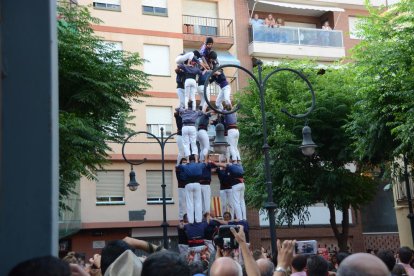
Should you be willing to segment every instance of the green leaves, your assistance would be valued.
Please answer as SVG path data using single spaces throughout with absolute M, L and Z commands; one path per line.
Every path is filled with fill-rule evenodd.
M 128 123 L 132 109 L 131 103 L 140 102 L 139 97 L 147 96 L 142 92 L 149 87 L 147 75 L 138 69 L 143 61 L 137 53 L 129 53 L 112 49 L 98 37 L 94 33 L 91 24 L 99 24 L 100 20 L 92 17 L 86 7 L 64 7 L 60 6 L 58 11 L 60 15 L 58 21 L 59 83 L 60 137 L 60 199 L 66 198 L 71 192 L 82 175 L 93 179 L 95 170 L 107 162 L 110 149 L 108 142 L 122 142 L 125 134 L 129 132 Z
M 308 216 L 307 207 L 318 202 L 331 203 L 338 209 L 349 206 L 357 209 L 372 198 L 375 183 L 370 179 L 345 169 L 345 165 L 356 160 L 353 149 L 350 135 L 346 132 L 344 127 L 348 122 L 353 106 L 358 103 L 357 90 L 353 81 L 356 73 L 347 66 L 338 66 L 326 69 L 324 74 L 320 74 L 316 64 L 311 62 L 294 62 L 279 65 L 283 68 L 292 68 L 301 71 L 306 75 L 316 91 L 316 108 L 308 119 L 308 123 L 312 130 L 313 139 L 318 145 L 317 154 L 310 158 L 304 157 L 298 148 L 301 144 L 304 121 L 292 119 L 279 111 L 282 106 L 294 113 L 303 113 L 310 107 L 311 98 L 306 84 L 294 74 L 284 72 L 274 75 L 269 79 L 265 93 L 266 118 L 268 127 L 268 139 L 270 147 L 271 173 L 273 188 L 273 198 L 278 207 L 278 222 L 291 224 L 295 215 L 303 222 Z M 263 142 L 262 129 L 262 120 L 259 106 L 260 102 L 256 86 L 250 85 L 248 90 L 252 93 L 241 93 L 237 95 L 238 100 L 242 103 L 243 107 L 239 112 L 240 143 L 243 148 L 243 163 L 246 168 L 247 199 L 250 205 L 260 208 L 267 199 L 267 192 L 263 173 L 264 169 L 263 158 L 261 154 Z M 264 75 L 268 74 L 273 68 L 265 68 Z

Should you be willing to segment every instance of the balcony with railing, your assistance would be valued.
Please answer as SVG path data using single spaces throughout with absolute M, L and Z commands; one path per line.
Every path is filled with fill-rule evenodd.
M 213 18 L 187 15 L 183 15 L 183 23 L 184 45 L 186 47 L 200 47 L 200 43 L 205 42 L 205 37 L 208 36 L 214 37 L 215 47 L 223 49 L 228 49 L 234 44 L 233 25 L 233 20 L 231 19 Z
M 395 182 L 394 187 L 394 194 L 395 200 L 399 203 L 406 202 L 407 200 L 407 193 L 406 184 L 403 178 L 402 180 L 398 181 Z M 414 187 L 412 179 L 410 177 L 409 181 L 411 194 L 411 197 L 413 197 L 414 193 Z
M 249 32 L 250 36 L 249 53 L 252 56 L 259 57 L 282 58 L 309 58 L 324 61 L 333 61 L 345 57 L 345 50 L 343 42 L 343 35 L 342 31 L 292 27 L 288 27 L 270 28 L 266 26 L 256 26 L 251 28 Z

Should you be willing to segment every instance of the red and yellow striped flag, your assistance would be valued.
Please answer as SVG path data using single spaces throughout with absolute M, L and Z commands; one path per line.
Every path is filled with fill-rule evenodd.
M 211 202 L 212 205 L 211 208 L 215 217 L 222 217 L 222 211 L 220 197 L 218 196 L 213 196 Z

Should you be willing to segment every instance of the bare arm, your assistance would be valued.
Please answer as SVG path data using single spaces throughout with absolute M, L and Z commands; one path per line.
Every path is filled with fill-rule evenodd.
M 287 268 L 291 266 L 292 261 L 293 257 L 293 250 L 295 246 L 295 240 L 285 240 L 281 246 L 280 240 L 277 241 L 278 253 L 278 261 L 277 268 L 281 268 L 285 270 L 287 270 Z M 274 276 L 287 276 L 286 272 L 279 271 L 275 271 L 273 275 Z
M 133 248 L 142 250 L 149 253 L 153 253 L 157 247 L 157 246 L 148 242 L 141 240 L 129 237 L 125 237 L 123 240 L 129 245 Z
M 246 242 L 243 225 L 239 225 L 239 232 L 235 232 L 237 231 L 233 228 L 230 228 L 230 229 L 238 243 L 239 243 L 239 247 L 242 253 L 243 258 L 247 275 L 250 276 L 261 276 L 259 268 L 252 255 L 251 254 Z

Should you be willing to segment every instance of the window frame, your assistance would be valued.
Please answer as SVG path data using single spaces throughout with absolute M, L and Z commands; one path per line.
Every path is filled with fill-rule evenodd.
M 118 5 L 116 4 L 107 3 L 105 0 L 96 0 L 98 1 L 93 1 L 93 5 L 92 3 L 94 9 L 103 10 L 113 11 L 117 11 L 120 12 L 121 10 L 121 4 Z M 99 4 L 99 6 L 96 5 Z M 120 4 L 120 1 L 119 2 Z
M 97 180 L 95 186 L 95 202 L 96 206 L 117 205 L 125 205 L 125 187 L 124 183 L 125 175 L 125 171 L 123 170 L 100 170 L 98 171 L 97 172 Z M 123 194 L 122 196 L 116 195 L 106 195 L 102 196 L 102 195 L 98 196 L 99 171 L 100 172 L 107 172 L 105 173 L 112 172 L 121 172 L 123 177 L 122 178 L 122 188 Z
M 155 16 L 168 17 L 168 8 L 157 7 L 155 6 L 149 6 L 143 5 L 141 6 L 142 10 L 142 14 L 145 15 Z M 157 12 L 156 9 L 162 9 L 166 11 L 164 12 Z M 145 11 L 145 8 L 152 8 L 152 11 Z
M 149 205 L 156 205 L 163 204 L 162 189 L 162 170 L 146 170 L 146 186 L 149 187 L 148 178 L 148 172 L 159 172 L 161 177 L 161 184 L 159 185 L 161 192 L 161 196 L 157 197 L 149 197 L 148 194 L 148 190 L 147 188 L 146 197 L 146 203 Z M 171 182 L 170 185 L 171 193 L 171 197 L 165 197 L 166 201 L 166 204 L 175 204 L 174 200 L 173 191 L 174 191 L 173 186 L 173 171 L 171 170 L 164 170 L 164 173 L 168 173 L 167 172 L 171 174 L 171 179 L 170 177 Z M 166 190 L 169 184 L 165 183 L 166 187 L 165 186 Z
M 143 44 L 143 55 L 142 55 L 144 59 L 145 60 L 151 63 L 151 61 L 145 56 L 148 49 L 149 48 L 145 49 L 147 47 L 164 47 L 168 49 L 167 54 L 168 52 L 168 56 L 166 59 L 162 59 L 168 61 L 168 67 L 167 65 L 168 71 L 168 73 L 164 74 L 156 74 L 153 72 L 147 72 L 148 68 L 146 68 L 146 62 L 144 62 L 143 67 L 145 73 L 151 76 L 162 77 L 171 77 L 171 73 L 170 52 L 170 45 L 149 44 L 148 44 Z

